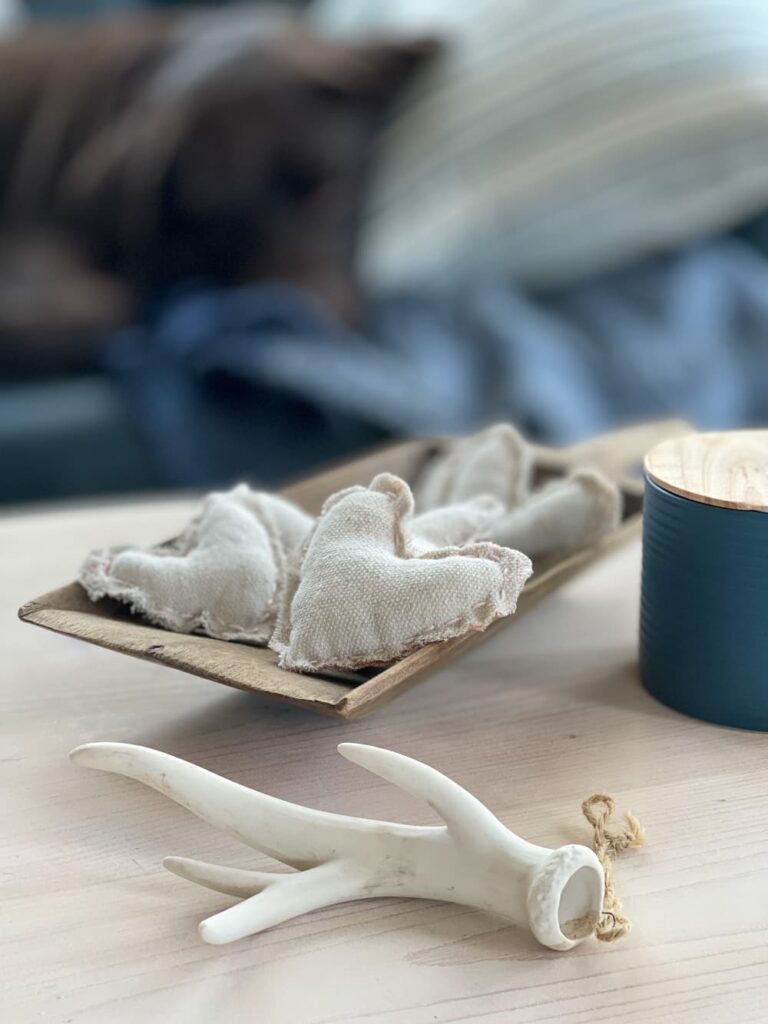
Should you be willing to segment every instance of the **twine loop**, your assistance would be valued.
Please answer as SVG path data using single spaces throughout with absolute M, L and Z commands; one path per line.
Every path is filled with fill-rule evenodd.
M 595 794 L 582 801 L 582 812 L 594 831 L 593 848 L 603 868 L 605 882 L 603 912 L 597 924 L 595 934 L 600 941 L 612 942 L 622 937 L 630 931 L 631 924 L 622 911 L 622 904 L 615 890 L 614 877 L 614 859 L 616 854 L 629 848 L 643 845 L 646 839 L 644 830 L 638 819 L 630 811 L 624 812 L 624 826 L 611 821 L 615 813 L 615 802 L 609 795 Z

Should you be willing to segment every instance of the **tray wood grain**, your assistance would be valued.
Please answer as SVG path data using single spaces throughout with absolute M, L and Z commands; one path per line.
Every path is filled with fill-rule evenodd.
M 149 624 L 109 598 L 93 604 L 78 583 L 71 583 L 25 604 L 19 611 L 21 620 L 122 653 L 159 663 L 236 688 L 271 696 L 342 720 L 362 717 L 415 685 L 450 660 L 475 645 L 513 618 L 500 619 L 484 632 L 425 646 L 385 668 L 357 673 L 303 674 L 278 668 L 275 653 L 267 649 L 191 635 L 172 633 Z M 677 420 L 625 429 L 569 449 L 535 448 L 535 462 L 540 478 L 562 474 L 575 465 L 595 464 L 620 483 L 625 497 L 625 518 L 618 530 L 598 543 L 564 557 L 537 560 L 533 578 L 523 587 L 515 619 L 590 563 L 639 532 L 642 483 L 633 473 L 647 449 L 661 439 L 679 435 L 691 428 Z M 412 481 L 435 450 L 436 441 L 420 439 L 390 446 L 337 466 L 283 489 L 282 493 L 316 515 L 328 494 L 353 484 L 366 484 L 379 472 L 387 470 Z

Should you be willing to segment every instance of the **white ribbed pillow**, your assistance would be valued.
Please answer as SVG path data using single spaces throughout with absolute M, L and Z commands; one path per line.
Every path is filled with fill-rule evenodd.
M 761 0 L 385 0 L 315 0 L 314 21 L 329 31 L 375 29 L 440 32 L 450 39 L 444 56 L 416 83 L 383 139 L 365 227 L 363 257 L 369 281 L 380 286 L 448 275 L 504 273 L 528 283 L 552 283 L 608 267 L 731 224 L 768 203 L 768 4 Z
M 23 19 L 23 14 L 21 5 L 19 0 L 0 0 L 0 35 L 3 35 L 11 31 L 16 29 Z

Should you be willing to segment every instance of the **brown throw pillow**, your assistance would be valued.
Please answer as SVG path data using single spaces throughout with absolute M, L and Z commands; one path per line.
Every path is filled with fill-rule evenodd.
M 31 237 L 42 252 L 70 253 L 69 290 L 79 291 L 75 278 L 83 275 L 83 296 L 94 292 L 93 274 L 115 277 L 115 307 L 111 309 L 101 288 L 99 315 L 91 319 L 78 307 L 77 316 L 97 336 L 99 323 L 110 329 L 151 289 L 193 278 L 232 284 L 277 278 L 300 285 L 324 299 L 342 318 L 353 319 L 356 307 L 355 248 L 359 208 L 373 136 L 390 101 L 434 46 L 428 41 L 330 41 L 318 36 L 296 16 L 261 9 L 204 15 L 146 16 L 82 28 L 30 30 L 0 42 L 0 268 Z M 28 292 L 35 309 L 33 333 L 54 346 L 70 333 L 55 301 L 46 326 L 46 289 L 37 276 Z M 7 280 L 0 270 L 0 325 Z M 47 259 L 35 259 L 37 275 Z M 24 291 L 14 282 L 15 302 Z

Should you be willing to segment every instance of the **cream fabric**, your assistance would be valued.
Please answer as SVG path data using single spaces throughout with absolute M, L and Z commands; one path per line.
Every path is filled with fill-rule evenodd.
M 79 579 L 93 601 L 109 595 L 160 625 L 178 632 L 200 632 L 215 638 L 268 644 L 278 652 L 281 667 L 304 671 L 386 664 L 425 644 L 486 628 L 492 621 L 515 610 L 518 594 L 531 572 L 530 556 L 582 547 L 617 525 L 620 513 L 619 489 L 594 470 L 581 470 L 530 495 L 531 458 L 526 444 L 512 426 L 501 424 L 467 438 L 447 443 L 417 482 L 426 510 L 416 514 L 409 484 L 391 474 L 378 475 L 369 487 L 351 487 L 328 498 L 318 521 L 280 497 L 241 486 L 208 496 L 201 512 L 173 542 L 147 549 L 115 548 L 91 552 Z
M 367 487 L 352 487 L 329 498 L 311 535 L 301 566 L 294 572 L 283 593 L 279 618 L 270 646 L 277 650 L 281 667 L 306 671 L 385 664 L 425 644 L 484 629 L 498 617 L 514 612 L 518 595 L 532 568 L 527 556 L 489 543 L 435 549 L 416 557 L 410 555 L 407 531 L 414 504 L 410 489 L 402 479 L 382 473 Z
M 107 596 L 123 602 L 158 625 L 181 633 L 200 632 L 215 638 L 265 644 L 272 634 L 280 591 L 291 563 L 314 520 L 287 501 L 240 485 L 230 492 L 209 495 L 200 514 L 172 543 L 144 550 L 130 547 L 92 551 L 82 568 L 79 580 L 93 601 Z
M 531 457 L 529 447 L 516 429 L 509 424 L 502 423 L 490 427 L 474 435 L 446 442 L 442 450 L 425 467 L 415 485 L 416 503 L 421 512 L 475 498 L 480 495 L 488 495 L 500 501 L 505 508 L 515 507 L 523 501 L 529 489 L 531 473 Z
M 505 512 L 504 504 L 490 495 L 480 495 L 466 501 L 440 507 L 407 518 L 404 522 L 404 527 L 409 553 L 418 555 L 433 549 L 466 544 L 483 536 L 487 537 L 492 524 L 501 519 Z
M 297 557 L 314 524 L 315 519 L 294 503 L 277 495 L 261 491 L 255 491 L 242 483 L 223 495 L 246 509 L 260 521 L 269 534 L 274 546 L 278 549 L 278 557 L 284 558 L 289 562 Z
M 557 480 L 538 491 L 531 492 L 532 458 L 530 447 L 510 424 L 498 424 L 468 437 L 449 441 L 425 468 L 416 482 L 415 490 L 419 507 L 427 510 L 413 520 L 416 550 L 425 550 L 444 531 L 444 543 L 463 543 L 469 540 L 488 540 L 534 557 L 557 551 L 573 550 L 594 542 L 600 536 L 616 528 L 620 519 L 622 503 L 618 487 L 597 471 L 589 469 L 576 471 L 564 480 Z M 446 531 L 461 529 L 462 519 L 458 509 L 464 509 L 464 535 L 450 540 Z M 487 502 L 484 523 L 480 509 L 483 502 Z M 493 501 L 500 514 L 493 515 Z
M 564 480 L 557 480 L 531 495 L 523 505 L 512 510 L 492 524 L 489 535 L 494 542 L 521 550 L 533 558 L 556 551 L 569 551 L 588 545 L 617 527 L 620 520 L 622 503 L 619 488 L 596 470 L 576 470 Z

